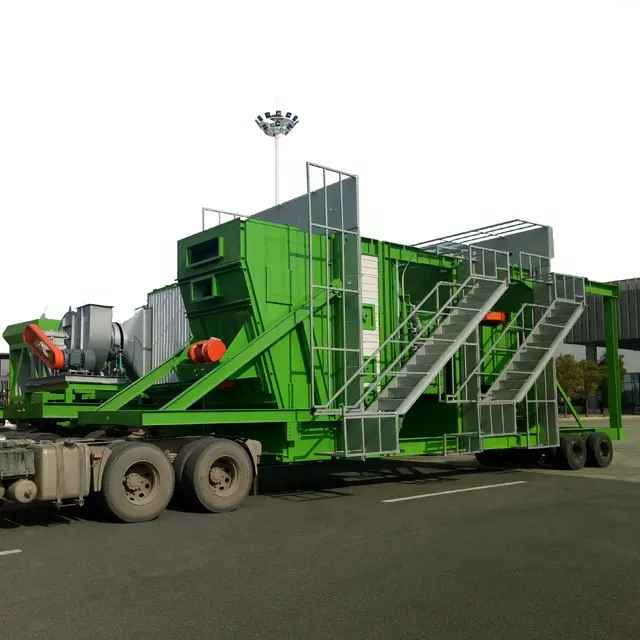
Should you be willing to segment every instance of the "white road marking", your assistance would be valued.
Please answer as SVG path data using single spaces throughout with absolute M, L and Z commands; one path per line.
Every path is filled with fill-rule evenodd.
M 526 481 L 515 481 L 511 482 L 478 486 L 460 489 L 444 491 L 405 497 L 383 500 L 380 502 L 387 503 L 392 503 L 431 497 L 454 494 L 458 493 L 481 490 L 517 485 L 526 483 Z
M 13 550 L 0 551 L 0 556 L 10 555 L 15 554 L 22 553 L 22 550 L 18 549 L 11 549 Z

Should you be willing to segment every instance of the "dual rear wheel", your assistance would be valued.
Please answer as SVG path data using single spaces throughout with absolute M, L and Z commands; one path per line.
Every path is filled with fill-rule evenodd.
M 569 434 L 561 436 L 555 459 L 556 465 L 560 468 L 576 470 L 586 466 L 604 468 L 611 464 L 613 457 L 613 444 L 611 438 L 605 433 L 594 432 L 582 434 Z
M 551 457 L 551 461 L 556 468 L 562 469 L 577 470 L 587 466 L 604 468 L 610 465 L 613 457 L 613 444 L 610 437 L 606 433 L 596 432 L 589 432 L 584 434 L 570 434 L 562 435 L 558 447 L 550 450 L 545 454 Z M 509 449 L 505 450 L 487 450 L 476 454 L 476 459 L 484 467 L 496 467 L 508 464 L 523 464 L 527 466 L 535 465 L 541 461 L 542 450 Z
M 181 449 L 172 465 L 166 453 L 154 444 L 143 442 L 119 442 L 111 447 L 111 454 L 106 462 L 102 482 L 102 497 L 107 510 L 120 521 L 132 523 L 153 520 L 167 507 L 175 492 L 190 507 L 200 510 L 219 513 L 235 510 L 248 495 L 252 485 L 254 471 L 252 460 L 243 446 L 234 441 L 210 437 L 192 441 Z

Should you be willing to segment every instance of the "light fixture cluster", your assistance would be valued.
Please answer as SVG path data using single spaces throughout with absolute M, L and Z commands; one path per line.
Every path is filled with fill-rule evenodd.
M 264 116 L 258 115 L 255 122 L 263 131 L 267 135 L 275 138 L 288 135 L 293 129 L 299 121 L 297 115 L 293 115 L 291 111 L 284 114 L 278 109 L 275 113 L 265 112 Z

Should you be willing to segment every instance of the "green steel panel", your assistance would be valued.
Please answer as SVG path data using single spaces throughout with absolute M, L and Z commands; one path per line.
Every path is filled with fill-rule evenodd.
M 617 304 L 617 299 L 612 297 L 605 297 L 603 300 L 605 333 L 607 361 L 613 366 L 607 366 L 608 372 L 608 399 L 609 407 L 610 427 L 619 432 L 622 428 L 621 386 L 619 362 Z
M 78 423 L 88 425 L 107 424 L 116 426 L 137 427 L 143 427 L 209 425 L 213 426 L 226 424 L 277 423 L 292 421 L 310 421 L 314 418 L 310 412 L 306 412 L 290 410 L 252 410 L 246 411 L 238 410 L 226 411 L 186 410 L 181 409 L 157 411 L 131 410 L 120 410 L 108 412 L 98 411 L 93 411 L 83 412 L 78 418 Z M 328 417 L 318 418 L 317 422 L 330 422 Z
M 288 334 L 299 324 L 309 317 L 309 308 L 307 302 L 258 336 L 241 351 L 229 358 L 223 358 L 219 365 L 204 376 L 161 408 L 161 411 L 175 410 L 186 410 L 210 391 L 226 380 Z M 325 303 L 324 292 L 316 294 L 315 306 L 320 307 Z
M 585 293 L 588 295 L 592 295 L 607 298 L 618 298 L 620 294 L 620 290 L 618 285 L 614 283 L 604 283 L 587 280 L 585 283 Z
M 376 324 L 375 309 L 375 305 L 366 303 L 362 305 L 363 309 L 363 329 L 366 330 L 375 331 L 377 327 Z

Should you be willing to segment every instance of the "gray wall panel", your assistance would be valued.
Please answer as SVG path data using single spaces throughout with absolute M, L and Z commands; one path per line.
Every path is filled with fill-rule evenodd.
M 640 277 L 616 282 L 620 287 L 620 297 L 618 301 L 618 327 L 620 347 L 629 349 L 640 348 Z M 570 333 L 566 342 L 570 344 L 581 344 L 596 343 L 603 347 L 605 341 L 604 318 L 604 308 L 603 299 L 599 297 L 587 296 L 587 307 L 578 322 Z
M 339 183 L 328 185 L 326 189 L 326 207 L 328 211 L 328 226 L 336 228 L 342 228 L 341 215 L 341 204 L 343 209 L 344 221 L 344 229 L 357 229 L 357 203 L 356 180 L 352 178 L 344 178 L 342 182 L 342 193 L 340 192 Z M 299 197 L 255 214 L 250 218 L 292 226 L 308 232 L 309 224 L 309 203 L 308 194 Z M 326 224 L 324 189 L 312 192 L 311 197 L 311 206 L 313 213 L 313 222 L 319 224 Z M 324 233 L 322 229 L 315 228 L 313 233 Z

